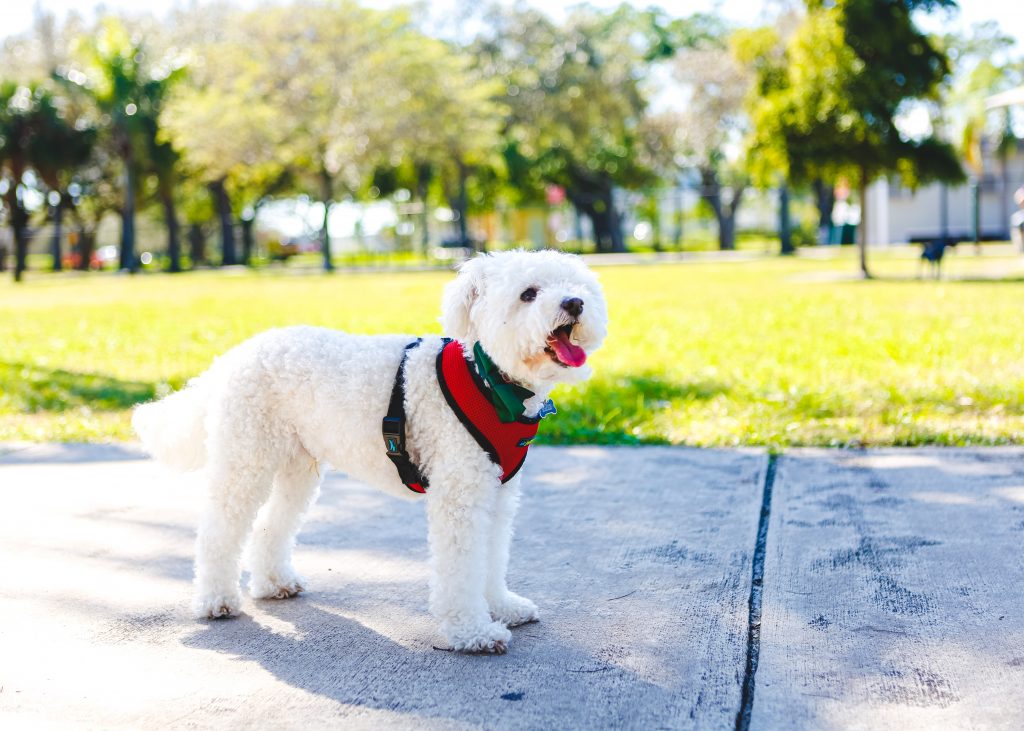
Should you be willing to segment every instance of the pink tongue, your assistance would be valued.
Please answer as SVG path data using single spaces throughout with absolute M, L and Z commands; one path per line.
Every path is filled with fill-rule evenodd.
M 554 350 L 559 361 L 568 366 L 576 368 L 581 366 L 585 363 L 587 356 L 584 349 L 570 342 L 567 334 L 563 332 L 555 332 L 552 337 L 549 337 L 548 342 Z

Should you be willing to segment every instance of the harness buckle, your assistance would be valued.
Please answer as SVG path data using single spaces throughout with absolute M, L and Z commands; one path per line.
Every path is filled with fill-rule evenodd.
M 387 455 L 393 457 L 401 457 L 406 454 L 405 449 L 404 420 L 399 417 L 385 416 L 382 421 L 382 434 Z

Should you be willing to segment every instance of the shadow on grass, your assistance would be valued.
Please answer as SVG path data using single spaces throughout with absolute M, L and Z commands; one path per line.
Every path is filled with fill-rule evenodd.
M 730 392 L 730 387 L 724 383 L 708 379 L 676 381 L 659 374 L 646 373 L 597 379 L 579 390 L 570 392 L 558 398 L 557 404 L 562 413 L 559 417 L 545 422 L 538 437 L 538 443 L 555 444 L 585 443 L 596 444 L 662 444 L 669 443 L 655 423 L 663 412 L 686 402 L 707 401 Z
M 0 362 L 0 401 L 6 402 L 6 410 L 24 413 L 34 413 L 46 411 L 59 412 L 84 406 L 97 411 L 118 411 L 127 409 L 137 403 L 152 399 L 156 393 L 156 384 L 144 382 L 117 379 L 103 374 L 82 373 L 58 369 L 49 369 L 27 364 Z
M 609 378 L 600 378 L 587 385 L 584 396 L 588 402 L 602 405 L 627 401 L 635 401 L 639 398 L 652 403 L 671 400 L 698 401 L 709 400 L 717 396 L 729 393 L 730 387 L 722 382 L 706 379 L 690 381 L 677 381 L 663 376 L 650 373 Z
M 1007 276 L 994 275 L 990 277 L 976 274 L 962 276 L 945 274 L 937 279 L 929 275 L 923 276 L 912 276 L 880 274 L 873 274 L 870 279 L 855 276 L 851 277 L 846 281 L 856 281 L 882 283 L 918 284 L 923 283 L 952 284 L 1014 284 L 1019 285 L 1024 283 L 1024 276 L 1015 275 Z

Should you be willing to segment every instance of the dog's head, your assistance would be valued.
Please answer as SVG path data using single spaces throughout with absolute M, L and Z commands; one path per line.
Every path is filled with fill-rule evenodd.
M 579 382 L 591 376 L 590 366 L 586 364 L 587 356 L 601 345 L 606 334 L 607 309 L 598 280 L 578 257 L 553 251 L 510 251 L 476 256 L 463 264 L 456 279 L 449 283 L 444 293 L 442 323 L 447 335 L 471 346 L 477 340 L 502 371 L 517 382 L 537 390 L 562 382 Z

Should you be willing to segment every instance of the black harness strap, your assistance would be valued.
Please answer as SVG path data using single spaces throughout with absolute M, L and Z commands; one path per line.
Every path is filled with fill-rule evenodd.
M 405 396 L 405 369 L 409 352 L 420 345 L 422 337 L 405 347 L 395 379 L 386 416 L 382 420 L 382 434 L 387 455 L 395 465 L 401 480 L 410 490 L 419 493 L 425 493 L 429 482 L 412 462 L 406 449 L 406 436 L 405 431 L 406 417 L 404 404 Z

